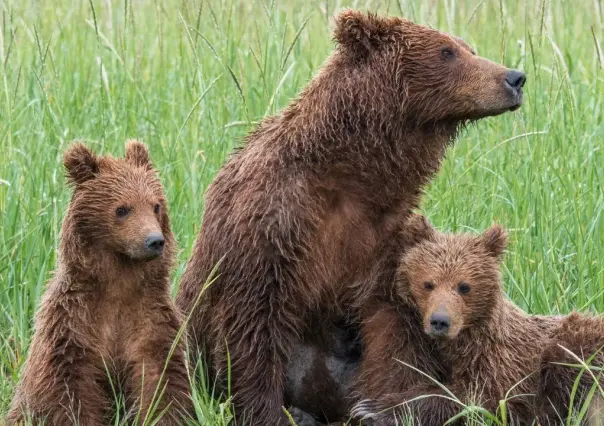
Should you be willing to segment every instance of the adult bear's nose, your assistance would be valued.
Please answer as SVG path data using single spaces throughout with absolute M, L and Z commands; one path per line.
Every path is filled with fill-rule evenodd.
M 145 249 L 150 255 L 158 256 L 162 254 L 165 243 L 165 239 L 162 233 L 156 232 L 151 232 L 146 238 L 144 243 Z
M 506 72 L 505 76 L 505 80 L 508 85 L 513 89 L 519 90 L 523 87 L 526 81 L 526 76 L 523 72 L 515 70 L 511 70 Z

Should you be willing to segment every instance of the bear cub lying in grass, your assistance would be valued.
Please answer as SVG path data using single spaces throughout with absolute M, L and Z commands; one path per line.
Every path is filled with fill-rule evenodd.
M 575 313 L 565 316 L 528 315 L 505 298 L 500 279 L 501 258 L 507 244 L 507 235 L 501 227 L 494 226 L 479 236 L 466 234 L 444 234 L 436 231 L 424 220 L 427 238 L 402 256 L 397 281 L 397 293 L 406 306 L 413 306 L 418 310 L 416 317 L 389 305 L 382 305 L 372 320 L 380 322 L 385 336 L 396 337 L 383 339 L 369 352 L 381 351 L 381 356 L 374 356 L 368 366 L 360 375 L 365 378 L 373 377 L 382 387 L 364 385 L 370 390 L 352 411 L 355 416 L 373 419 L 378 425 L 396 425 L 403 415 L 411 415 L 417 424 L 440 426 L 456 415 L 461 423 L 467 416 L 461 403 L 476 404 L 512 424 L 564 424 L 569 414 L 576 420 L 583 407 L 587 407 L 592 397 L 601 400 L 604 377 L 601 368 L 604 364 L 604 316 L 591 316 Z M 405 350 L 433 344 L 433 351 L 424 351 L 424 356 L 431 356 L 434 360 L 404 358 Z M 396 360 L 402 359 L 412 365 L 427 367 L 423 372 L 439 380 L 446 390 L 431 379 Z M 424 331 L 424 340 L 409 339 L 405 330 L 412 326 Z M 589 364 L 591 371 L 581 371 L 581 363 Z M 581 421 L 586 422 L 593 413 L 589 409 Z M 474 411 L 486 417 L 492 414 Z
M 48 285 L 35 319 L 35 331 L 27 360 L 8 415 L 9 424 L 19 424 L 27 420 L 52 426 L 75 424 L 93 426 L 110 425 L 116 399 L 114 390 L 123 390 L 129 424 L 149 424 L 162 413 L 159 425 L 183 424 L 181 413 L 191 413 L 191 404 L 183 343 L 174 344 L 182 322 L 169 297 L 169 272 L 172 267 L 175 245 L 169 222 L 163 188 L 150 161 L 146 146 L 133 140 L 127 144 L 125 158 L 97 157 L 82 144 L 75 144 L 65 153 L 64 160 L 68 181 L 75 188 L 62 226 L 58 268 Z

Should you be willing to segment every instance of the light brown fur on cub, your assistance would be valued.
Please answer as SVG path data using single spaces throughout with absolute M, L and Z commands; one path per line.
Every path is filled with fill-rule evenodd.
M 159 424 L 180 425 L 180 411 L 189 412 L 191 405 L 183 344 L 179 342 L 166 366 L 181 321 L 171 302 L 169 292 L 169 275 L 176 245 L 170 228 L 163 188 L 150 162 L 146 146 L 133 140 L 127 144 L 125 158 L 98 157 L 81 144 L 74 144 L 65 154 L 64 162 L 68 180 L 75 189 L 62 226 L 58 268 L 48 285 L 35 318 L 35 331 L 20 383 L 16 391 L 8 417 L 9 425 L 30 418 L 37 424 L 42 421 L 49 426 L 81 425 L 100 426 L 111 424 L 113 395 L 109 375 L 113 386 L 124 390 L 128 413 L 134 416 L 139 410 L 141 423 L 148 415 L 157 388 L 155 416 L 171 404 Z
M 381 357 L 374 356 L 363 376 L 370 382 L 360 389 L 360 401 L 353 410 L 354 415 L 372 417 L 380 425 L 394 425 L 396 416 L 405 410 L 424 426 L 441 425 L 462 411 L 463 407 L 451 399 L 448 393 L 426 377 L 399 372 L 410 368 L 400 364 L 396 359 L 401 359 L 437 379 L 463 403 L 474 402 L 495 413 L 500 401 L 506 399 L 508 420 L 527 425 L 537 418 L 541 424 L 562 424 L 571 406 L 577 412 L 594 382 L 589 374 L 583 375 L 576 398 L 571 405 L 570 392 L 579 370 L 555 363 L 577 364 L 577 360 L 558 346 L 562 345 L 582 359 L 587 359 L 604 346 L 604 316 L 595 317 L 574 313 L 568 316 L 550 316 L 528 315 L 505 298 L 500 281 L 501 258 L 507 243 L 506 234 L 502 228 L 494 226 L 481 235 L 432 233 L 429 237 L 403 255 L 399 271 L 398 294 L 403 302 L 398 306 L 382 306 L 375 314 L 388 318 L 383 331 L 385 342 L 379 346 Z M 409 359 L 407 347 L 417 354 L 417 346 L 427 348 L 422 357 Z M 599 352 L 591 364 L 600 367 L 604 364 L 604 353 Z M 406 331 L 413 325 L 424 332 L 424 337 L 415 336 Z M 381 384 L 379 375 L 389 371 L 394 375 Z M 596 372 L 601 388 L 604 384 L 601 373 Z M 416 315 L 409 311 L 409 306 L 416 308 Z

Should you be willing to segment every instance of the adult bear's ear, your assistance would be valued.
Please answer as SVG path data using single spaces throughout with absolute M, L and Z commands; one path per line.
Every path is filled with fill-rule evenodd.
M 348 9 L 341 12 L 335 19 L 334 40 L 341 46 L 355 54 L 365 56 L 372 50 L 377 48 L 382 44 L 391 42 L 402 35 L 402 20 L 394 17 L 379 17 L 372 13 L 365 14 L 357 10 Z
M 498 259 L 501 259 L 504 252 L 507 247 L 508 241 L 507 233 L 500 225 L 494 225 L 486 230 L 479 238 L 480 242 L 487 251 L 488 254 Z
M 141 167 L 145 167 L 148 169 L 152 169 L 152 164 L 150 160 L 149 153 L 147 146 L 143 143 L 136 140 L 128 140 L 126 143 L 126 148 L 125 157 L 127 161 L 136 166 Z
M 64 166 L 66 173 L 66 177 L 70 185 L 76 186 L 96 177 L 99 172 L 99 161 L 95 154 L 90 151 L 85 145 L 79 142 L 76 142 L 70 146 L 64 155 Z

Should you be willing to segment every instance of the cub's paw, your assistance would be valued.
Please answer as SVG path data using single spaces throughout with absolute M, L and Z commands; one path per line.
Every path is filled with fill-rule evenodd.
M 360 401 L 353 406 L 350 413 L 352 417 L 362 419 L 372 418 L 376 415 L 379 410 L 378 405 L 375 401 L 369 399 L 365 399 Z
M 351 417 L 361 421 L 363 426 L 395 426 L 397 421 L 395 417 L 394 411 L 391 407 L 387 407 L 375 400 L 366 399 L 360 401 L 353 406 L 350 413 Z

